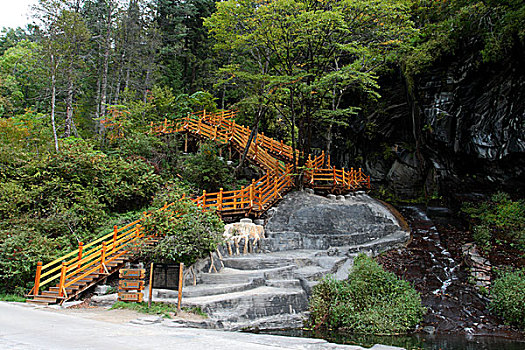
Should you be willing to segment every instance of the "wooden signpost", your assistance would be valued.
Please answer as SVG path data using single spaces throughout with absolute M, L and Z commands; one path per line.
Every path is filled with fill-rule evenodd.
M 143 295 L 142 290 L 144 289 L 145 269 L 121 269 L 119 272 L 119 288 L 118 299 L 119 301 L 134 302 L 143 302 Z
M 152 271 L 150 285 L 154 288 L 178 290 L 178 298 L 177 309 L 179 313 L 181 309 L 182 290 L 183 284 L 183 269 L 184 265 L 183 263 L 177 264 L 165 264 L 153 263 L 152 266 Z

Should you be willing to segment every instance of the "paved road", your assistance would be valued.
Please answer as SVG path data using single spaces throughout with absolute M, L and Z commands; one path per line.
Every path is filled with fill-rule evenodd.
M 25 350 L 61 350 L 88 349 L 121 350 L 178 349 L 186 350 L 199 349 L 226 349 L 231 350 L 266 349 L 364 349 L 356 346 L 346 346 L 331 344 L 319 339 L 298 338 L 189 328 L 171 328 L 158 324 L 147 325 L 119 324 L 112 323 L 53 312 L 14 303 L 0 302 L 0 349 Z M 376 345 L 373 350 L 400 349 Z

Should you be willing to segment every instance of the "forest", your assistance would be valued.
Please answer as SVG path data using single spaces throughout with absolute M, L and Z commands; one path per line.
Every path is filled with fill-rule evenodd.
M 297 171 L 306 163 L 305 154 L 333 154 L 333 162 L 341 167 L 361 167 L 372 176 L 378 196 L 387 199 L 434 200 L 461 187 L 498 183 L 504 191 L 517 187 L 525 147 L 523 135 L 525 85 L 512 80 L 502 114 L 504 136 L 468 141 L 464 131 L 459 142 L 448 134 L 476 126 L 486 131 L 498 123 L 482 122 L 473 111 L 462 125 L 445 107 L 429 115 L 427 90 L 433 88 L 428 75 L 444 84 L 455 79 L 439 75 L 447 67 L 465 63 L 469 70 L 468 76 L 497 77 L 512 71 L 514 77 L 525 77 L 522 61 L 525 51 L 525 4 L 519 0 L 226 0 L 40 0 L 32 10 L 32 23 L 24 28 L 3 28 L 0 37 L 0 293 L 26 293 L 37 261 L 52 260 L 80 242 L 95 238 L 151 209 L 158 208 L 184 194 L 192 195 L 204 190 L 235 189 L 250 182 L 257 169 L 238 160 L 226 163 L 225 151 L 212 144 L 202 144 L 198 153 L 185 154 L 181 136 L 171 135 L 160 137 L 148 133 L 150 123 L 181 120 L 189 113 L 204 110 L 212 112 L 229 109 L 238 111 L 236 121 L 300 150 Z M 483 222 L 482 244 L 490 246 L 502 230 L 510 227 L 512 243 L 524 247 L 525 204 L 516 197 L 501 195 L 485 208 L 496 221 L 491 221 L 477 209 L 469 209 L 474 219 Z M 219 232 L 222 224 L 209 216 L 195 216 L 196 223 L 208 222 Z M 219 238 L 207 236 L 202 244 L 214 247 Z M 191 263 L 203 254 L 193 253 L 181 257 Z M 482 95 L 483 87 L 469 93 Z M 405 170 L 395 174 L 396 163 Z M 467 75 L 460 67 L 456 76 Z

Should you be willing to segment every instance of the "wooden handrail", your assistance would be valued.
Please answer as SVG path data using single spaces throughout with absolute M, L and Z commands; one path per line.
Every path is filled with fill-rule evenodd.
M 294 186 L 292 171 L 294 155 L 293 149 L 281 140 L 277 141 L 261 133 L 257 133 L 255 140 L 248 149 L 248 157 L 267 173 L 258 180 L 253 179 L 251 184 L 238 190 L 206 193 L 191 199 L 194 204 L 201 207 L 203 211 L 212 210 L 221 214 L 232 210 L 259 215 L 266 210 Z M 59 279 L 59 292 L 62 297 L 67 287 L 98 269 L 103 272 L 105 264 L 114 260 L 128 252 L 128 246 L 144 235 L 141 221 L 153 214 L 145 212 L 141 218 L 120 227 L 114 226 L 112 232 L 104 235 L 85 245 L 80 243 L 78 248 L 44 265 L 40 262 L 37 266 L 33 291 L 34 295 L 38 295 L 38 291 L 42 286 Z M 162 134 L 184 132 L 225 144 L 229 143 L 242 152 L 248 142 L 251 130 L 235 122 L 236 112 L 231 110 L 212 113 L 205 111 L 190 113 L 176 120 L 163 120 L 160 124 L 150 123 L 149 132 L 153 134 Z M 345 190 L 354 190 L 360 188 L 370 188 L 370 177 L 364 174 L 361 168 L 354 170 L 337 169 L 330 164 L 331 159 L 323 152 L 319 155 L 308 155 L 304 172 L 304 184 L 315 188 L 330 185 Z M 173 206 L 174 201 L 156 210 L 161 211 Z M 295 157 L 297 161 L 302 154 L 295 149 Z

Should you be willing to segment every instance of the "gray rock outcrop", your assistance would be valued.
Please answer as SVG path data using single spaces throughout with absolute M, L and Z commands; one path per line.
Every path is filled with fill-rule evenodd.
M 306 192 L 292 192 L 283 198 L 280 204 L 272 209 L 267 220 L 266 230 L 267 238 L 262 239 L 262 253 L 215 257 L 220 263 L 215 262 L 218 272 L 213 274 L 203 263 L 196 275 L 196 285 L 186 284 L 183 291 L 183 305 L 189 307 L 199 307 L 210 317 L 199 324 L 203 327 L 235 330 L 246 329 L 273 329 L 301 327 L 306 316 L 309 295 L 313 287 L 324 276 L 331 274 L 340 279 L 346 278 L 353 263 L 353 258 L 359 253 L 375 254 L 405 243 L 410 234 L 401 229 L 394 215 L 383 205 L 364 194 L 350 196 L 343 201 L 332 200 Z M 175 301 L 177 292 L 156 290 L 156 301 Z

